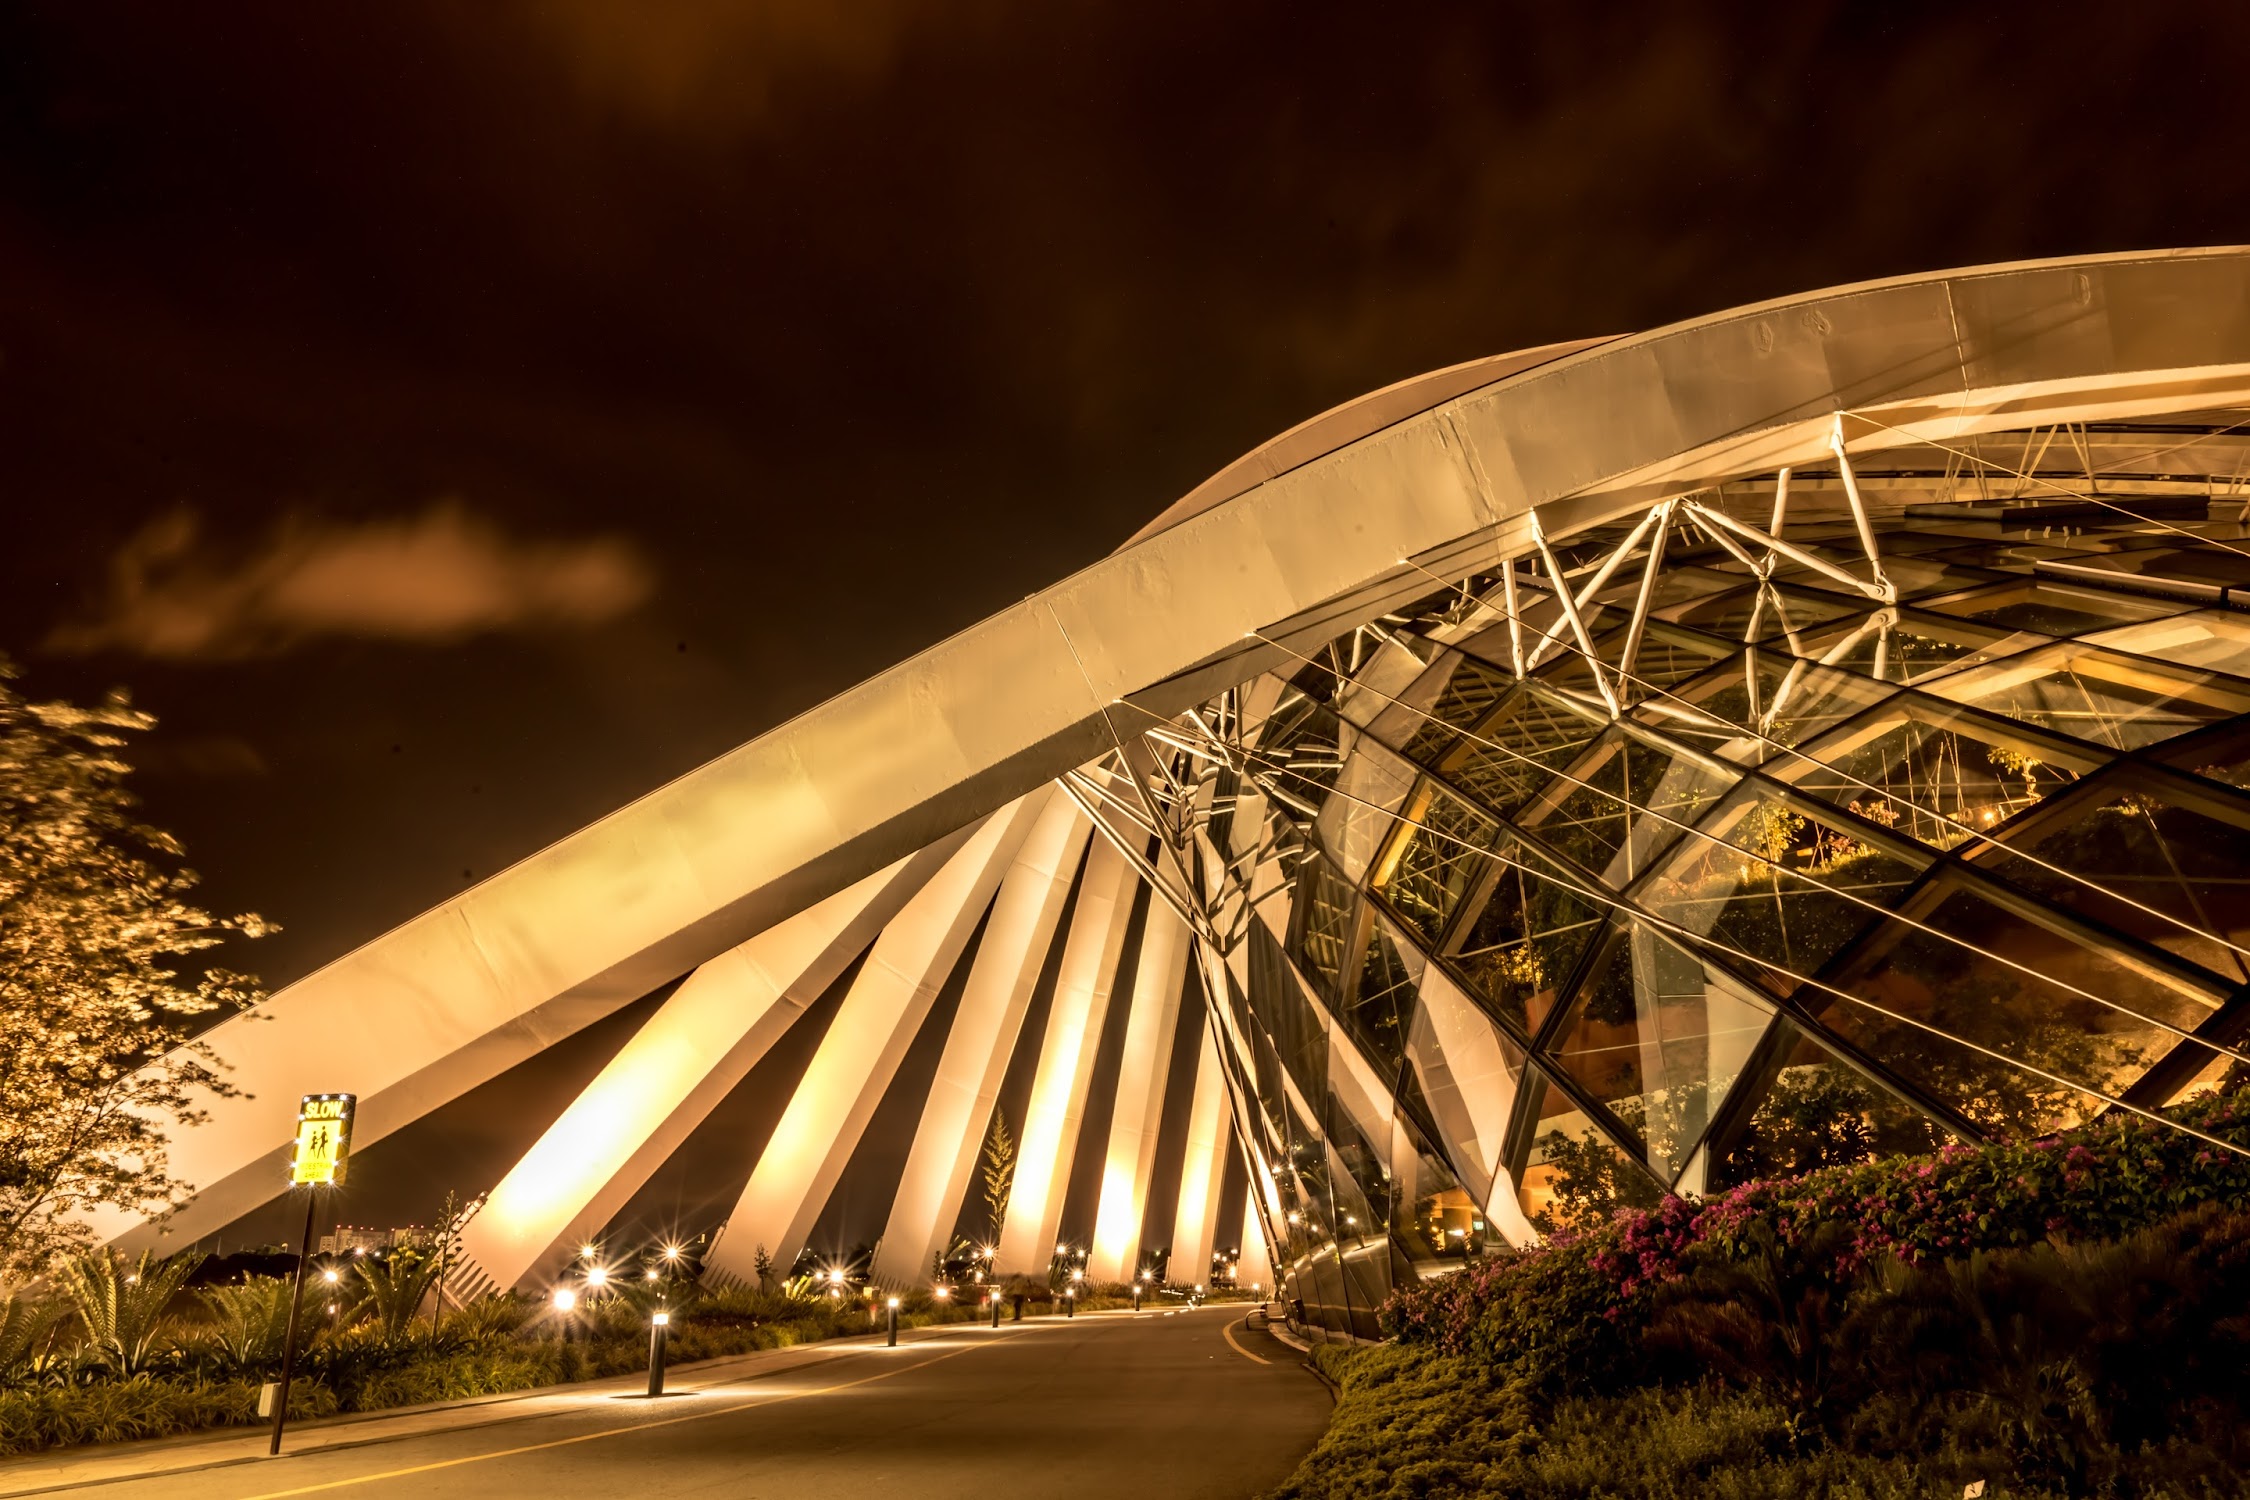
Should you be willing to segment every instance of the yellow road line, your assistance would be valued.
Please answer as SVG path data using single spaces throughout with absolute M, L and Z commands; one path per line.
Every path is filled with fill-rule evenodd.
M 750 1407 L 833 1393 L 914 1371 L 970 1351 L 982 1345 L 969 1345 L 936 1356 L 860 1378 L 814 1389 L 775 1394 L 761 1394 L 720 1407 L 571 1437 L 270 1492 L 245 1498 L 249 1500 L 278 1500 L 445 1469 L 488 1460 L 575 1445 L 610 1437 L 633 1434 L 734 1413 Z
M 1222 1326 L 1222 1332 L 1230 1347 L 1245 1357 L 1262 1364 L 1271 1364 L 1270 1360 L 1251 1352 L 1235 1339 L 1232 1321 Z M 1247 1325 L 1247 1315 L 1244 1320 L 1245 1328 Z

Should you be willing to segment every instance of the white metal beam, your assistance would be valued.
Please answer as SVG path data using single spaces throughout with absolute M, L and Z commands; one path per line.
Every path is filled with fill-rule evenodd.
M 1092 835 L 1092 826 L 1069 798 L 1053 791 L 1000 888 L 925 1104 L 876 1256 L 875 1275 L 888 1284 L 903 1285 L 924 1276 L 938 1254 L 948 1249 L 957 1213 L 977 1168 L 1002 1082 L 1015 1049 L 1036 982 L 1052 946 L 1067 897 Z M 1012 1123 L 1011 1135 L 1021 1135 L 1022 1120 Z
M 959 835 L 881 871 L 700 967 L 678 987 L 499 1183 L 462 1235 L 462 1256 L 501 1287 L 537 1284 L 568 1257 L 568 1247 L 596 1234 L 923 885 L 963 840 Z
M 1165 1103 L 1169 1069 L 1190 941 L 1187 927 L 1168 907 L 1152 902 L 1145 922 L 1104 1161 L 1097 1218 L 1088 1275 L 1099 1281 L 1125 1282 L 1137 1271 L 1147 1199 Z
M 1035 799 L 1020 799 L 985 821 L 880 935 L 848 992 L 728 1218 L 707 1266 L 722 1278 L 746 1279 L 754 1273 L 755 1249 L 762 1244 L 784 1268 L 797 1257 L 883 1094 L 1037 815 Z
M 1114 983 L 1138 878 L 1133 868 L 1108 840 L 1093 841 L 1062 958 L 1018 1149 L 1015 1178 L 996 1263 L 1001 1271 L 1036 1274 L 1050 1264 L 1083 1117 L 1093 1066 Z

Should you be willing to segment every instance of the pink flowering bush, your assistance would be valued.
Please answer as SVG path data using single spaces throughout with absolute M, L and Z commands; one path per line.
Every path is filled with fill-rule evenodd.
M 1892 1158 L 1743 1186 L 1704 1200 L 1670 1198 L 1650 1210 L 1619 1210 L 1608 1222 L 1437 1280 L 1401 1287 L 1383 1308 L 1384 1329 L 1405 1344 L 1482 1360 L 1548 1389 L 1596 1389 L 1636 1383 L 1651 1374 L 1639 1334 L 1661 1294 L 1697 1267 L 1722 1267 L 1758 1256 L 1811 1256 L 1816 1274 L 1842 1285 L 1893 1259 L 1911 1267 L 2049 1241 L 2114 1240 L 2206 1203 L 2250 1206 L 2250 1088 L 2239 1085 L 2198 1097 L 2170 1112 L 2179 1124 L 2240 1149 L 2230 1149 L 2168 1125 L 2126 1115 L 2041 1140 L 1976 1147 L 1953 1145 L 1930 1156 Z

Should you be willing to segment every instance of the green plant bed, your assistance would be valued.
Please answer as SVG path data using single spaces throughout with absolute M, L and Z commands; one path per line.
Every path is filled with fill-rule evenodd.
M 169 1379 L 145 1375 L 79 1385 L 0 1389 L 0 1455 L 13 1456 L 51 1448 L 156 1438 L 215 1428 L 256 1425 L 260 1382 L 241 1380 L 217 1381 Z M 291 1389 L 291 1417 L 303 1419 L 332 1414 L 338 1409 L 334 1393 L 309 1382 Z
M 376 1318 L 321 1333 L 304 1354 L 290 1394 L 295 1419 L 506 1394 L 636 1372 L 647 1367 L 647 1313 L 624 1300 L 582 1310 L 571 1340 L 538 1319 L 535 1306 L 498 1297 L 447 1318 L 441 1327 L 406 1319 L 394 1333 Z M 254 1423 L 260 1383 L 274 1375 L 275 1349 L 241 1337 L 241 1330 L 216 1323 L 167 1333 L 168 1352 L 140 1374 L 120 1375 L 82 1345 L 68 1358 L 16 1369 L 14 1384 L 0 1387 L 0 1457 L 61 1447 L 167 1436 Z M 882 1331 L 861 1302 L 838 1303 L 755 1292 L 718 1293 L 680 1309 L 668 1333 L 667 1364 L 676 1365 Z M 974 1320 L 981 1311 L 916 1294 L 900 1314 L 901 1329 Z
M 2201 1497 L 2250 1493 L 2250 1159 L 2161 1123 L 2127 1118 L 2053 1138 L 1864 1164 L 1618 1214 L 1539 1247 L 1400 1291 L 1383 1310 L 1394 1343 L 1374 1350 L 1324 1346 L 1314 1356 L 1342 1390 L 1330 1431 L 1280 1496 L 1929 1496 L 1985 1480 L 1987 1496 Z M 2236 1086 L 2181 1106 L 2176 1118 L 2221 1141 L 2250 1145 L 2250 1095 Z

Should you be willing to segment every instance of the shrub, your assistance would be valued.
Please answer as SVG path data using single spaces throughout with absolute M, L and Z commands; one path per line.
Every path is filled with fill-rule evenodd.
M 275 1277 L 250 1277 L 238 1283 L 203 1288 L 198 1295 L 210 1320 L 201 1340 L 229 1368 L 238 1372 L 258 1371 L 278 1361 L 288 1319 L 291 1284 Z
M 90 1348 L 111 1368 L 124 1375 L 140 1374 L 170 1345 L 172 1324 L 170 1305 L 201 1258 L 183 1256 L 158 1261 L 145 1251 L 132 1263 L 105 1249 L 65 1262 L 56 1276 L 57 1285 L 80 1319 Z

